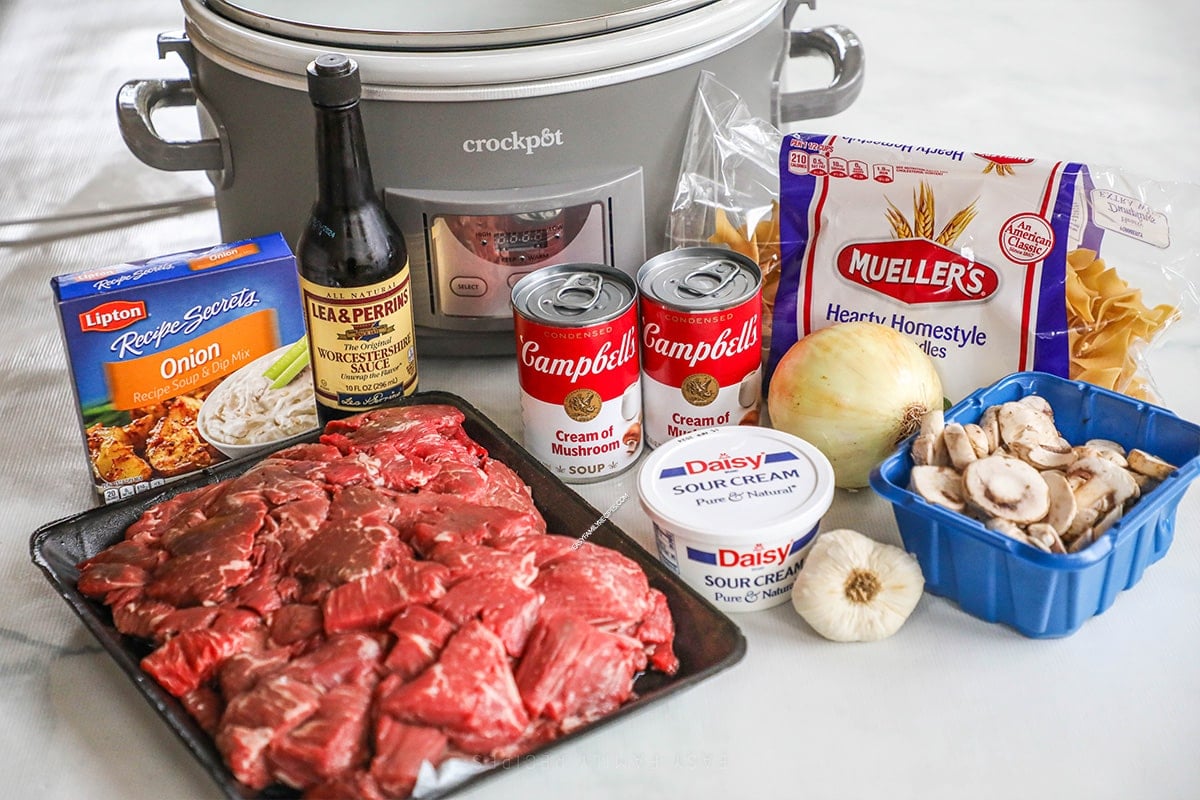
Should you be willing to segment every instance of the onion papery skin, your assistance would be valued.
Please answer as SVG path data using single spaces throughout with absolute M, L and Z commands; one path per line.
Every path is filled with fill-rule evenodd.
M 900 442 L 919 427 L 920 419 L 930 409 L 943 407 L 942 383 L 931 358 L 907 337 L 886 326 L 869 322 L 838 323 L 806 335 L 790 348 L 779 361 L 768 388 L 768 408 L 771 426 L 808 440 L 832 462 L 837 487 L 849 489 L 867 487 L 870 470 L 893 452 Z

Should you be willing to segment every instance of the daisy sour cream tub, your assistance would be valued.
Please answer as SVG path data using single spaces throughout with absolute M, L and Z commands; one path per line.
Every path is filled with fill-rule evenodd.
M 819 522 L 830 507 L 834 492 L 834 472 L 827 458 L 808 442 L 785 432 L 760 427 L 738 426 L 702 429 L 668 441 L 654 451 L 642 465 L 637 483 L 641 505 L 652 521 L 660 560 L 723 612 L 762 610 L 786 602 L 805 555 L 817 535 Z

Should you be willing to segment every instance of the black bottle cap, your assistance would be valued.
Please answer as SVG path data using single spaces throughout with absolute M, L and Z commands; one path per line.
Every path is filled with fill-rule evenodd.
M 308 92 L 314 106 L 330 108 L 342 108 L 355 104 L 361 97 L 361 80 L 356 62 L 347 56 L 337 53 L 326 53 L 319 56 L 307 65 Z

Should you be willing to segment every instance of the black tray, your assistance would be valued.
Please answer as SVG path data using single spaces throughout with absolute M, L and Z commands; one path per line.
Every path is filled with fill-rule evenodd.
M 126 528 L 151 505 L 175 494 L 240 474 L 267 454 L 226 462 L 164 488 L 161 492 L 141 495 L 48 524 L 35 532 L 31 539 L 32 560 L 146 699 L 232 800 L 300 797 L 298 792 L 276 785 L 258 793 L 235 780 L 225 765 L 210 736 L 201 729 L 179 703 L 138 666 L 149 650 L 147 643 L 118 633 L 108 608 L 81 595 L 76 588 L 79 573 L 76 564 L 122 539 Z M 541 747 L 534 754 L 544 753 L 693 685 L 737 663 L 745 654 L 745 638 L 734 623 L 665 567 L 608 519 L 590 534 L 589 541 L 616 550 L 641 565 L 651 585 L 665 594 L 676 624 L 675 650 L 681 665 L 674 677 L 651 671 L 644 674 L 635 683 L 636 698 L 609 715 Z M 449 404 L 465 413 L 464 430 L 494 457 L 514 469 L 529 486 L 551 532 L 570 535 L 590 530 L 602 514 L 557 478 L 535 458 L 464 399 L 444 392 L 422 392 L 410 397 L 406 404 Z M 441 798 L 502 771 L 494 766 L 437 795 Z M 317 438 L 315 433 L 280 443 L 280 447 Z

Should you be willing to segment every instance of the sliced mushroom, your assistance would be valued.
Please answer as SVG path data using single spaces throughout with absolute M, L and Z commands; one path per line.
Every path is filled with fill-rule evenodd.
M 1052 553 L 1066 553 L 1066 548 L 1058 531 L 1052 526 L 1045 523 L 1035 523 L 1028 526 L 1026 532 L 1027 540 L 1038 545 L 1044 545 L 1043 549 Z
M 968 423 L 963 425 L 964 430 L 974 449 L 977 458 L 982 458 L 990 454 L 993 451 L 988 438 L 983 428 L 979 424 L 973 423 Z
M 1050 545 L 1037 538 L 1026 536 L 1025 541 L 1035 548 L 1047 553 L 1051 553 L 1053 552 Z
M 1015 523 L 1008 519 L 997 517 L 993 517 L 985 521 L 985 527 L 989 529 L 1005 535 L 1018 541 L 1027 542 L 1028 540 L 1024 530 Z
M 945 424 L 942 437 L 951 466 L 962 471 L 969 464 L 978 458 L 975 448 L 962 424 L 955 422 Z
M 1124 469 L 1128 466 L 1126 458 L 1120 451 L 1107 447 L 1100 447 L 1088 444 L 1075 446 L 1073 449 L 1077 459 L 1088 458 L 1100 458 L 1108 461 Z
M 1138 448 L 1134 448 L 1128 452 L 1127 461 L 1129 468 L 1142 475 L 1159 480 L 1164 480 L 1174 472 L 1176 467 L 1162 459 Z
M 1043 396 L 1035 395 L 1028 395 L 1021 398 L 1018 402 L 1026 405 L 1037 410 L 1048 417 L 1053 423 L 1054 415 L 1053 409 L 1049 402 Z
M 944 411 L 939 408 L 932 408 L 922 416 L 920 424 L 920 435 L 927 435 L 938 436 L 942 433 L 944 426 Z
M 946 451 L 943 435 L 922 434 L 914 439 L 911 452 L 914 464 L 921 465 L 948 466 L 950 461 Z
M 1001 442 L 1008 444 L 1019 440 L 1048 445 L 1052 445 L 1058 442 L 1060 436 L 1054 424 L 1052 417 L 1040 411 L 1030 403 L 1020 402 L 1008 402 L 1000 405 L 997 415 Z
M 1049 494 L 1049 509 L 1044 519 L 1045 523 L 1051 525 L 1062 536 L 1069 531 L 1076 515 L 1078 507 L 1076 501 L 1075 495 L 1064 473 L 1054 470 L 1048 470 L 1041 473 L 1042 479 L 1046 483 Z
M 983 412 L 978 423 L 983 432 L 987 440 L 988 445 L 987 452 L 990 454 L 996 451 L 999 447 L 1001 443 L 998 419 L 998 412 L 999 406 L 993 405 L 987 407 Z
M 1041 475 L 1032 467 L 1018 459 L 1002 455 L 993 455 L 971 462 L 962 473 L 964 498 L 967 502 L 990 516 L 999 517 L 1021 524 L 1036 522 L 1045 516 L 1049 508 L 1049 490 Z
M 1067 549 L 1068 553 L 1077 553 L 1093 543 L 1094 539 L 1093 529 L 1088 528 L 1080 532 L 1080 533 L 1068 542 Z
M 964 509 L 961 476 L 952 468 L 947 466 L 925 465 L 913 466 L 910 476 L 910 488 L 922 497 L 930 502 L 961 513 Z
M 1090 535 L 1094 526 L 1099 520 L 1103 513 L 1097 506 L 1079 506 L 1075 515 L 1066 533 L 1066 538 L 1072 540 L 1086 533 Z
M 1086 446 L 1101 449 L 1106 449 L 1114 451 L 1123 456 L 1127 455 L 1124 447 L 1119 443 L 1109 439 L 1099 438 L 1088 439 L 1084 444 Z
M 1089 456 L 1075 461 L 1067 471 L 1068 477 L 1084 477 L 1084 482 L 1075 489 L 1076 501 L 1080 508 L 1096 508 L 1101 515 L 1132 498 L 1137 497 L 1140 491 L 1129 472 L 1103 457 Z
M 1040 470 L 1064 468 L 1069 466 L 1075 461 L 1077 456 L 1070 444 L 1060 438 L 1055 443 L 1048 443 L 1027 434 L 1008 444 L 1010 451 L 1019 458 Z
M 1118 505 L 1105 514 L 1092 528 L 1092 535 L 1094 539 L 1099 537 L 1122 518 L 1124 513 L 1124 506 Z

